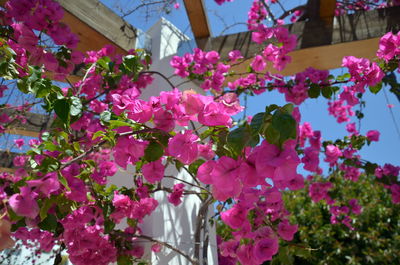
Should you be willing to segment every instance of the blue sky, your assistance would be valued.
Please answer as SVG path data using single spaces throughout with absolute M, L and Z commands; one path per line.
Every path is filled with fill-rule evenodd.
M 397 154 L 400 147 L 400 137 L 397 133 L 382 89 L 376 96 L 368 92 L 363 96 L 366 101 L 366 106 L 364 110 L 365 117 L 362 121 L 361 126 L 361 133 L 365 133 L 371 129 L 378 129 L 381 133 L 381 140 L 364 149 L 361 153 L 364 159 L 382 164 L 386 162 L 392 163 L 396 165 L 400 165 L 400 156 Z M 306 121 L 310 122 L 315 130 L 321 130 L 323 138 L 327 140 L 332 139 L 346 135 L 345 124 L 337 124 L 332 116 L 329 116 L 327 110 L 327 100 L 322 98 L 317 99 L 310 99 L 301 105 L 302 122 Z M 212 0 L 205 0 L 206 7 L 213 35 L 216 36 L 228 25 L 245 22 L 247 18 L 247 13 L 251 4 L 252 0 L 239 0 L 219 6 Z M 259 96 L 248 98 L 248 106 L 247 115 L 253 115 L 262 111 L 266 105 L 273 104 L 281 105 L 285 104 L 283 95 L 276 92 L 268 92 Z M 169 20 L 188 36 L 192 37 L 190 30 L 189 22 L 184 9 L 182 1 L 178 0 L 181 5 L 180 10 L 174 10 L 168 15 L 163 16 Z M 135 26 L 145 31 L 153 25 L 158 19 L 158 17 L 153 17 L 146 21 L 139 13 L 126 18 L 127 20 Z M 400 107 L 399 102 L 393 94 L 389 92 L 387 87 L 385 87 L 386 93 L 388 97 L 389 103 L 395 105 L 392 109 L 395 118 L 400 124 Z M 283 0 L 282 3 L 287 9 L 305 2 L 302 0 Z M 247 30 L 244 25 L 239 25 L 230 29 L 228 33 L 238 32 Z M 103 0 L 104 3 L 110 7 L 114 6 L 116 1 L 108 0 Z M 335 75 L 341 74 L 343 70 L 338 69 L 331 72 Z

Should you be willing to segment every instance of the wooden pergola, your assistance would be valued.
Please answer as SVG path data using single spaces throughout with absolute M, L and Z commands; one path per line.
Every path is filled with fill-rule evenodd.
M 280 74 L 289 75 L 302 71 L 309 67 L 326 70 L 340 67 L 344 56 L 352 55 L 371 59 L 375 59 L 379 38 L 388 31 L 398 31 L 400 27 L 400 7 L 395 7 L 359 12 L 352 14 L 335 17 L 334 13 L 336 0 L 309 0 L 306 8 L 307 20 L 294 23 L 286 26 L 292 34 L 296 34 L 299 39 L 298 48 L 289 54 L 292 58 L 292 63 Z M 101 49 L 106 44 L 114 45 L 118 53 L 126 55 L 128 50 L 135 47 L 137 38 L 137 30 L 104 5 L 98 0 L 58 0 L 66 12 L 62 21 L 70 27 L 72 32 L 78 35 L 80 39 L 78 50 L 82 52 Z M 244 73 L 255 53 L 261 50 L 262 46 L 251 42 L 251 32 L 244 32 L 222 36 L 212 36 L 203 0 L 184 0 L 186 10 L 197 45 L 201 48 L 207 50 L 217 50 L 223 58 L 227 58 L 228 52 L 235 49 L 240 50 L 247 60 L 246 62 L 234 67 L 233 70 Z M 42 115 L 30 113 L 27 118 L 31 121 L 28 125 L 17 123 L 7 133 L 37 137 L 41 131 L 49 126 L 49 118 Z M 8 171 L 12 166 L 12 159 L 16 154 L 3 152 L 1 156 L 0 171 Z M 72 80 L 79 80 L 80 76 L 75 76 Z M 0 4 L 4 5 L 5 0 L 0 0 Z
M 305 12 L 308 20 L 286 25 L 290 32 L 299 38 L 297 49 L 289 54 L 293 61 L 279 74 L 290 75 L 303 71 L 308 67 L 324 70 L 340 68 L 343 57 L 351 55 L 371 59 L 375 59 L 379 40 L 387 31 L 400 31 L 400 6 L 368 11 L 361 11 L 336 17 L 334 13 L 336 4 L 336 0 L 308 0 Z M 198 46 L 206 50 L 215 50 L 219 52 L 222 58 L 227 58 L 228 52 L 232 50 L 240 50 L 247 62 L 233 68 L 234 71 L 245 72 L 254 54 L 260 51 L 263 47 L 251 41 L 251 32 L 243 32 L 221 36 L 212 36 L 202 0 L 184 0 L 187 14 Z M 270 71 L 277 72 L 271 67 Z

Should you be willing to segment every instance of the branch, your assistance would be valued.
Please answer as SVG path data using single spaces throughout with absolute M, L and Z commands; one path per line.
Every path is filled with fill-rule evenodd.
M 162 1 L 150 2 L 146 2 L 139 5 L 135 8 L 125 13 L 120 10 L 123 14 L 121 17 L 124 18 L 130 15 L 141 8 L 146 7 L 148 7 L 150 5 L 161 4 L 165 2 L 166 1 L 160 0 Z
M 166 76 L 159 72 L 155 71 L 142 71 L 144 72 L 140 72 L 139 75 L 146 74 L 150 74 L 150 75 L 154 74 L 158 75 L 164 79 L 173 89 L 177 87 L 172 84 L 172 83 Z
M 279 19 L 283 19 L 295 12 L 295 11 L 300 10 L 304 10 L 306 9 L 306 5 L 302 5 L 298 6 L 284 12 L 279 18 Z
M 145 235 L 135 235 L 135 237 L 144 239 L 164 246 L 172 250 L 186 258 L 191 264 L 195 265 L 199 265 L 199 262 L 193 259 L 188 255 L 183 252 L 177 248 L 165 242 L 164 242 L 157 240 Z
M 267 11 L 275 26 L 277 24 L 277 20 L 273 14 L 270 8 L 266 3 L 265 0 L 260 0 L 260 1 L 263 5 Z
M 183 180 L 173 176 L 166 176 L 164 177 L 169 178 L 177 180 L 182 182 L 186 184 L 200 189 L 207 192 L 207 193 L 211 194 L 208 190 L 203 187 L 199 186 L 189 182 Z
M 213 199 L 212 195 L 204 202 L 202 204 L 197 216 L 196 224 L 196 228 L 194 238 L 195 242 L 194 251 L 194 256 L 196 260 L 200 260 L 200 249 L 201 239 L 200 241 L 201 235 L 201 229 L 203 226 L 205 222 L 205 218 L 207 217 L 208 208 L 211 203 L 212 203 Z
M 86 72 L 82 80 L 82 83 L 81 83 L 77 92 L 78 97 L 81 92 L 83 85 L 84 85 L 87 78 L 92 69 L 96 66 L 96 63 L 93 63 Z
M 102 140 L 104 141 L 101 141 L 97 144 L 91 147 L 91 148 L 80 155 L 65 163 L 61 165 L 60 169 L 63 169 L 68 166 L 82 159 L 86 156 L 90 154 L 95 151 L 103 145 L 107 143 L 107 140 Z M 158 132 L 162 130 L 157 129 L 149 128 L 148 129 L 144 129 L 136 131 L 126 132 L 118 134 L 115 136 L 116 138 L 125 136 L 129 136 L 131 135 L 144 133 L 156 131 Z

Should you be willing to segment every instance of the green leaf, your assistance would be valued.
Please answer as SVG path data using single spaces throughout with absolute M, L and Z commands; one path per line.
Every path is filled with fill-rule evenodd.
M 178 171 L 179 171 L 183 168 L 181 167 L 184 167 L 184 164 L 178 160 L 175 160 L 175 166 Z
M 279 132 L 280 136 L 280 144 L 281 144 L 286 140 L 290 138 L 295 139 L 296 137 L 296 122 L 294 118 L 290 115 L 285 113 L 283 113 L 280 111 L 276 111 L 273 116 L 271 126 L 272 126 Z
M 26 227 L 26 225 L 25 218 L 20 218 L 22 219 L 19 219 L 16 223 L 12 224 L 11 228 L 11 232 L 15 232 L 19 227 Z M 11 220 L 13 220 L 12 217 Z
M 110 129 L 113 129 L 125 126 L 127 126 L 131 127 L 133 125 L 131 124 L 130 123 L 118 120 L 109 120 L 110 125 Z
M 270 104 L 272 105 L 266 106 L 266 113 L 270 113 L 279 108 L 279 106 L 275 104 Z
M 49 142 L 44 142 L 43 144 L 44 148 L 50 151 L 55 151 L 60 150 L 60 146 L 54 144 L 54 143 L 47 141 Z
M 279 141 L 280 137 L 279 131 L 275 129 L 271 124 L 270 126 L 268 126 L 264 133 L 264 137 L 267 141 L 268 143 L 272 144 L 279 145 Z
M 105 56 L 103 57 L 98 60 L 97 60 L 96 64 L 99 66 L 100 66 L 105 69 L 106 69 L 110 68 L 108 67 L 110 62 L 111 61 L 109 57 Z
M 47 217 L 49 209 L 51 208 L 56 201 L 54 197 L 53 196 L 49 199 L 46 199 L 40 210 L 40 214 L 39 214 L 42 221 Z
M 351 78 L 351 75 L 349 73 L 345 73 L 345 74 L 337 76 L 336 80 L 339 81 L 344 81 Z
M 102 137 L 106 134 L 105 133 L 104 131 L 98 131 L 95 133 L 94 134 L 92 137 L 92 140 L 94 140 L 98 138 L 98 137 Z
M 264 122 L 264 118 L 265 114 L 264 112 L 260 113 L 259 113 L 255 115 L 254 115 L 251 121 L 250 128 L 251 126 L 252 131 L 256 132 L 260 132 L 260 128 L 261 129 Z
M 241 127 L 229 132 L 229 133 L 227 137 L 227 142 L 230 147 L 238 154 L 240 153 L 243 148 L 246 144 L 246 143 L 249 139 L 251 135 L 250 135 L 246 132 L 246 128 L 242 127 Z
M 278 256 L 281 263 L 282 264 L 289 265 L 293 264 L 294 260 L 294 259 L 290 253 L 288 247 L 286 246 L 279 249 L 279 253 Z
M 133 262 L 130 257 L 131 256 L 118 256 L 117 260 L 117 264 L 120 265 L 132 265 L 133 263 Z
M 46 132 L 42 133 L 41 137 L 43 141 L 48 141 L 50 137 L 50 133 L 49 132 Z
M 47 215 L 47 216 L 43 221 L 38 224 L 38 226 L 40 229 L 52 232 L 56 232 L 55 231 L 57 227 L 57 219 L 55 215 Z
M 115 228 L 116 224 L 112 221 L 108 219 L 106 219 L 104 223 L 104 228 L 105 230 L 103 231 L 107 234 L 109 233 Z
M 289 103 L 285 105 L 281 108 L 279 109 L 285 113 L 290 114 L 292 114 L 294 109 L 294 105 L 290 103 Z
M 331 87 L 326 86 L 321 88 L 323 89 L 321 90 L 322 94 L 325 98 L 330 99 L 332 96 L 333 92 Z
M 30 84 L 27 83 L 25 79 L 18 79 L 17 84 L 18 89 L 22 92 L 26 94 L 29 92 L 30 88 Z
M 58 174 L 58 179 L 61 184 L 68 190 L 71 190 L 66 179 L 65 178 L 65 177 L 60 174 Z
M 70 117 L 70 104 L 67 99 L 63 98 L 65 99 L 57 99 L 54 103 L 54 110 L 57 115 L 63 122 L 65 124 L 69 125 Z
M 109 111 L 103 111 L 100 115 L 100 120 L 105 123 L 108 123 L 110 121 L 111 117 L 111 112 Z
M 52 85 L 50 80 L 46 79 L 42 79 L 34 83 L 34 85 L 32 89 L 34 93 L 35 93 L 37 98 L 43 98 L 47 96 L 48 96 L 51 91 Z
M 370 86 L 369 89 L 371 93 L 376 94 L 382 89 L 382 82 L 380 82 L 374 86 Z
M 155 161 L 161 158 L 164 153 L 164 149 L 162 145 L 157 142 L 153 141 L 151 142 L 150 142 L 145 151 L 145 159 L 150 162 Z
M 199 159 L 197 160 L 191 164 L 190 163 L 189 170 L 192 174 L 196 175 L 197 173 L 198 168 L 206 161 L 202 159 Z
M 81 114 L 83 108 L 81 100 L 77 97 L 71 97 L 71 102 L 72 102 L 70 110 L 70 115 L 73 116 L 77 116 Z
M 308 94 L 310 98 L 318 98 L 320 94 L 321 90 L 319 85 L 315 84 L 311 84 L 309 90 L 308 89 Z

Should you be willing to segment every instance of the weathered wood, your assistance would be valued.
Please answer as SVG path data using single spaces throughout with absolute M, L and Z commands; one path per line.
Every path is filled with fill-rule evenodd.
M 1 172 L 5 171 L 10 172 L 10 170 L 1 170 L 4 169 L 10 169 L 14 167 L 13 160 L 16 156 L 20 155 L 20 154 L 12 152 L 4 151 L 5 150 L 0 150 L 0 172 Z
M 325 34 L 331 34 L 331 40 L 328 46 L 324 41 L 324 38 L 317 36 L 313 39 L 304 40 L 304 34 L 307 22 L 301 21 L 287 26 L 290 32 L 298 36 L 299 42 L 296 50 L 289 54 L 292 58 L 292 63 L 280 74 L 287 75 L 291 75 L 304 70 L 308 67 L 312 67 L 326 70 L 340 67 L 343 56 L 352 55 L 371 59 L 375 58 L 375 55 L 378 48 L 378 42 L 380 37 L 389 31 L 398 31 L 400 28 L 400 7 L 390 7 L 392 8 L 381 9 L 364 12 L 357 12 L 353 14 L 335 17 L 332 32 L 325 32 Z M 227 59 L 229 50 L 240 50 L 244 57 L 250 59 L 246 62 L 234 67 L 234 71 L 245 72 L 249 63 L 256 52 L 261 51 L 266 45 L 259 45 L 251 41 L 251 32 L 244 32 L 240 33 L 211 38 L 209 50 L 215 50 L 219 51 L 223 59 Z M 270 68 L 271 72 L 277 72 Z M 304 44 L 306 40 L 307 45 Z
M 76 0 L 72 1 L 68 0 L 57 0 L 63 7 L 65 11 L 62 21 L 70 27 L 72 32 L 78 35 L 80 39 L 78 46 L 78 49 L 83 52 L 90 50 L 96 50 L 101 49 L 104 45 L 111 44 L 116 46 L 116 52 L 122 54 L 126 54 L 128 50 L 135 48 L 136 38 L 136 29 L 99 1 L 97 0 Z
M 99 1 L 97 0 L 55 0 L 59 2 L 64 9 L 64 16 L 61 21 L 69 26 L 72 32 L 78 35 L 80 39 L 77 49 L 83 52 L 91 50 L 98 50 L 108 44 L 114 45 L 116 48 L 116 52 L 120 54 L 126 54 L 131 49 L 135 48 L 137 32 L 137 30 L 127 22 Z M 5 4 L 6 0 L 0 0 L 1 7 Z
M 14 134 L 33 137 L 38 137 L 41 131 L 45 131 L 49 129 L 51 124 L 54 119 L 48 115 L 39 114 L 30 112 L 28 112 L 23 115 L 26 119 L 26 123 L 21 123 L 20 121 L 16 120 L 13 121 L 9 129 L 6 130 L 6 133 Z M 8 116 L 12 116 L 16 114 L 16 111 L 12 109 L 4 109 L 0 110 L 0 114 L 6 113 Z
M 336 5 L 336 0 L 322 0 L 322 1 L 320 5 L 319 14 L 321 20 L 325 22 L 326 25 L 331 25 L 333 22 L 334 17 L 335 13 Z
M 312 67 L 316 69 L 327 70 L 338 68 L 341 66 L 343 57 L 352 55 L 353 56 L 366 58 L 372 60 L 376 58 L 376 52 L 378 48 L 379 38 L 374 38 L 365 40 L 341 43 L 310 48 L 296 50 L 290 53 L 292 59 L 292 63 L 288 64 L 286 68 L 280 72 L 274 69 L 269 65 L 267 66 L 268 70 L 275 74 L 278 73 L 285 76 L 289 76 L 305 70 L 308 67 Z M 238 73 L 246 73 L 247 67 L 252 62 L 252 57 L 240 64 L 231 68 Z M 233 81 L 236 77 L 230 77 L 225 81 L 228 82 Z
M 203 0 L 184 0 L 185 9 L 191 25 L 192 31 L 196 41 L 198 47 L 203 49 L 206 45 L 209 37 L 211 36 L 211 32 Z

